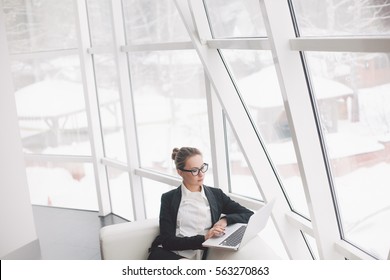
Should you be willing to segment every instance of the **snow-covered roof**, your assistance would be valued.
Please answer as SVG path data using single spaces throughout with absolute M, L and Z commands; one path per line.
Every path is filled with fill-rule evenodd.
M 84 111 L 85 109 L 84 89 L 82 84 L 58 80 L 45 80 L 31 84 L 15 92 L 15 96 L 19 118 L 60 117 Z M 115 102 L 117 95 L 111 91 L 103 89 L 99 89 L 99 96 L 100 104 L 104 104 L 110 102 Z
M 238 88 L 243 94 L 245 100 L 248 105 L 258 108 L 270 108 L 283 106 L 283 100 L 275 68 L 273 65 L 239 80 L 238 81 Z M 325 99 L 338 98 L 350 95 L 353 93 L 352 89 L 339 82 L 315 76 L 311 78 L 314 89 L 314 92 L 318 100 Z

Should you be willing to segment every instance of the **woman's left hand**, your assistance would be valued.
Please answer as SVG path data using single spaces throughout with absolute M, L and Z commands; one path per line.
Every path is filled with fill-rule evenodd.
M 214 224 L 214 227 L 217 226 L 224 228 L 226 228 L 227 224 L 227 222 L 226 218 L 221 218 L 219 221 Z
M 227 225 L 227 222 L 225 218 L 223 218 L 213 225 L 213 226 L 207 233 L 205 236 L 205 240 L 206 240 L 212 237 L 216 236 L 220 236 L 224 234 L 224 231 Z

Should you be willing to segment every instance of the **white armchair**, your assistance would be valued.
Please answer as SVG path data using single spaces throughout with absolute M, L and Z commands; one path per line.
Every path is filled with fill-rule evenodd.
M 135 222 L 129 222 L 106 226 L 100 229 L 100 246 L 102 259 L 107 260 L 143 260 L 147 259 L 148 253 L 148 249 L 156 236 L 159 234 L 159 228 L 158 219 L 149 219 Z
M 145 220 L 111 225 L 101 228 L 100 233 L 101 258 L 105 260 L 146 260 L 148 256 L 148 249 L 155 238 L 159 233 L 159 228 L 158 219 L 149 219 Z M 252 259 L 280 259 L 280 257 L 262 240 L 260 236 L 256 236 L 238 251 L 231 251 L 220 249 L 209 249 L 208 259 L 220 260 L 229 259 L 243 259 L 247 260 Z

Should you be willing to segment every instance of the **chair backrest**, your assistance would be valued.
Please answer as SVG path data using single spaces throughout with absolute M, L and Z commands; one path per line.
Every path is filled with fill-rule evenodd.
M 159 234 L 159 227 L 157 218 L 145 220 L 112 225 L 101 228 L 100 233 L 100 246 L 102 259 L 109 260 L 142 260 L 147 259 L 148 253 L 148 249 L 156 236 Z

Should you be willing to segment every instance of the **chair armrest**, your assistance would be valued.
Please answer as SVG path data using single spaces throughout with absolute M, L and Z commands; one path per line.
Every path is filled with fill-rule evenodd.
M 155 238 L 159 233 L 159 228 L 158 219 L 148 219 L 140 221 L 130 222 L 106 226 L 100 229 L 100 246 L 102 259 L 109 260 L 138 260 L 147 259 L 148 253 L 148 249 Z

